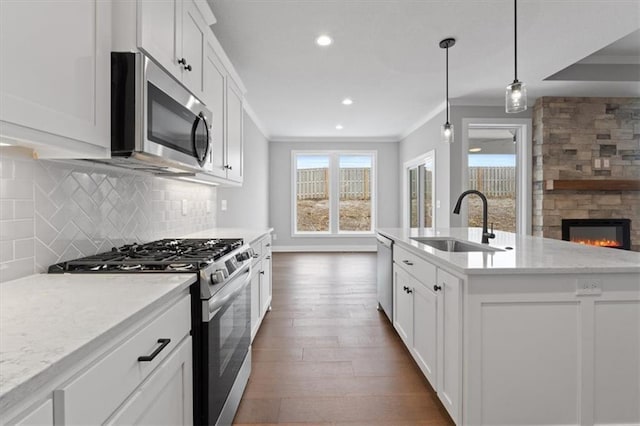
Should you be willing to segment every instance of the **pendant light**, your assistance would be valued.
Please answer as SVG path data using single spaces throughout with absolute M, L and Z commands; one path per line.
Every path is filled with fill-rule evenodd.
M 527 95 L 525 83 L 519 81 L 517 77 L 517 0 L 514 0 L 514 79 L 513 83 L 507 86 L 505 99 L 506 113 L 516 113 L 524 111 L 527 109 Z
M 449 107 L 448 84 L 448 49 L 455 45 L 455 39 L 451 38 L 443 39 L 439 44 L 440 48 L 446 49 L 446 106 L 445 104 L 446 112 L 446 120 L 445 124 L 441 128 L 441 137 L 443 142 L 448 143 L 453 143 L 454 133 L 454 129 L 453 125 L 449 121 Z

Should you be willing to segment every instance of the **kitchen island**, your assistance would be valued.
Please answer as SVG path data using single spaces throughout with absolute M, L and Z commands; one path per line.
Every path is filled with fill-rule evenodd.
M 498 232 L 489 245 L 479 244 L 483 232 L 478 227 L 429 230 L 377 229 L 378 233 L 393 240 L 394 326 L 455 422 L 460 425 L 501 424 L 640 424 L 640 258 L 640 254 L 622 250 L 584 246 L 567 242 Z M 430 246 L 434 239 L 458 240 L 465 252 L 444 251 Z

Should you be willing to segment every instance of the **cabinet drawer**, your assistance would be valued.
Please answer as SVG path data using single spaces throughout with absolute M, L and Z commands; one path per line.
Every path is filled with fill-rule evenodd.
M 418 256 L 396 244 L 393 247 L 393 259 L 395 263 L 423 283 L 429 286 L 435 284 L 436 280 L 436 267 Z
M 180 342 L 191 330 L 190 311 L 190 296 L 186 295 L 141 330 L 112 350 L 78 377 L 63 388 L 54 391 L 54 401 L 57 421 L 66 424 L 101 424 L 162 361 Z M 147 356 L 158 350 L 161 345 L 157 340 L 162 338 L 171 340 L 151 361 L 138 361 L 139 356 Z

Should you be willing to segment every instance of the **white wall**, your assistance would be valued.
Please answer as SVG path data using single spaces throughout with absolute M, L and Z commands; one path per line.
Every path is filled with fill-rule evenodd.
M 462 151 L 462 141 L 463 135 L 466 130 L 462 128 L 462 123 L 463 119 L 484 119 L 491 118 L 500 119 L 502 123 L 504 119 L 524 119 L 531 118 L 533 100 L 530 99 L 531 107 L 526 112 L 515 114 L 507 114 L 503 106 L 452 106 L 450 114 L 451 116 L 451 122 L 456 130 L 454 134 L 454 142 L 451 146 L 450 170 L 452 171 L 450 181 L 450 187 L 451 195 L 449 212 L 451 212 L 459 195 L 468 188 L 462 182 L 464 158 L 468 153 Z M 461 221 L 462 215 L 458 215 L 450 214 L 450 223 L 452 227 L 461 226 Z
M 399 144 L 399 182 L 398 191 L 402 193 L 401 185 L 403 185 L 404 163 L 432 150 L 435 150 L 435 175 L 436 183 L 435 194 L 436 200 L 440 201 L 440 208 L 436 208 L 435 218 L 437 227 L 448 227 L 450 219 L 448 206 L 450 205 L 450 146 L 441 141 L 440 131 L 440 127 L 445 121 L 445 112 L 440 113 L 403 139 Z
M 244 176 L 242 188 L 218 188 L 218 206 L 217 221 L 219 227 L 269 228 L 269 143 L 249 116 L 245 112 L 243 125 L 244 129 L 244 165 L 243 170 Z M 227 200 L 227 211 L 220 210 L 221 200 Z
M 273 242 L 276 249 L 295 248 L 314 250 L 327 250 L 333 248 L 374 249 L 375 245 L 374 237 L 292 237 L 292 215 L 291 150 L 348 150 L 377 151 L 377 227 L 396 227 L 400 225 L 400 196 L 398 192 L 400 185 L 398 179 L 398 143 L 298 142 L 270 142 L 270 174 L 269 178 L 270 194 L 270 220 L 278 239 Z
M 461 215 L 455 215 L 451 213 L 458 196 L 466 188 L 462 182 L 464 158 L 466 154 L 462 152 L 462 137 L 466 129 L 461 128 L 463 119 L 476 118 L 480 119 L 493 118 L 502 120 L 507 119 L 523 119 L 531 117 L 531 110 L 518 114 L 507 114 L 502 106 L 457 106 L 453 105 L 450 109 L 450 120 L 454 127 L 454 143 L 449 145 L 441 142 L 440 128 L 447 118 L 444 110 L 413 132 L 400 142 L 399 151 L 399 175 L 402 180 L 403 164 L 412 159 L 431 150 L 435 150 L 436 186 L 436 200 L 440 201 L 440 209 L 436 208 L 436 221 L 437 227 L 454 227 L 461 226 Z

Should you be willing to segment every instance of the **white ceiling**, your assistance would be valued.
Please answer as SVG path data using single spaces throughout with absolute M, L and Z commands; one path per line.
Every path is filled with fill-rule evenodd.
M 458 43 L 449 50 L 450 78 L 450 97 L 453 104 L 502 105 L 505 86 L 513 80 L 513 2 L 509 0 L 208 0 L 218 21 L 212 27 L 247 88 L 247 99 L 270 139 L 337 138 L 398 139 L 426 117 L 444 107 L 445 52 L 437 45 L 442 38 L 455 37 Z M 640 28 L 640 0 L 520 0 L 518 4 L 519 79 L 527 83 L 530 102 L 542 95 L 571 96 L 640 96 L 640 85 L 632 82 L 582 81 L 543 81 L 548 77 Z M 325 48 L 316 47 L 314 39 L 323 32 L 332 36 L 335 44 Z M 353 98 L 354 104 L 348 107 L 340 104 L 346 96 Z M 336 124 L 342 124 L 345 129 L 335 130 Z

